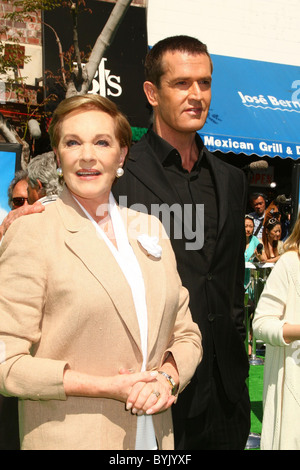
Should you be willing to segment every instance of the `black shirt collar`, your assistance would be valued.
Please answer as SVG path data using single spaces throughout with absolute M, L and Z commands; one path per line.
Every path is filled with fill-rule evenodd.
M 147 138 L 149 144 L 157 156 L 159 160 L 163 166 L 168 166 L 177 162 L 181 164 L 181 158 L 179 152 L 170 144 L 165 140 L 159 136 L 150 128 L 146 135 L 146 140 Z M 203 157 L 204 145 L 202 139 L 197 132 L 195 136 L 197 146 L 199 151 L 199 156 L 194 168 L 196 168 L 200 163 Z

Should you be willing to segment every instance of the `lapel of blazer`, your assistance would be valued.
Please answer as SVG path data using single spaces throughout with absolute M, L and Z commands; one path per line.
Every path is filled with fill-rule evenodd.
M 160 328 L 165 307 L 166 299 L 166 275 L 162 259 L 157 259 L 149 255 L 139 242 L 137 238 L 141 234 L 150 234 L 149 220 L 148 216 L 143 214 L 138 214 L 134 211 L 124 207 L 120 209 L 124 223 L 127 228 L 128 239 L 138 261 L 141 269 L 145 285 L 146 299 L 148 318 L 148 358 L 156 342 Z M 141 217 L 141 223 L 137 225 L 137 217 Z M 155 235 L 153 232 L 151 235 Z
M 133 300 L 130 288 L 125 277 L 113 255 L 104 241 L 100 238 L 91 222 L 82 211 L 67 189 L 65 188 L 61 196 L 61 200 L 57 200 L 57 207 L 63 222 L 66 229 L 65 243 L 69 248 L 83 263 L 90 272 L 96 278 L 106 291 L 110 297 L 118 312 L 140 350 L 141 350 L 141 343 L 138 323 Z
M 214 156 L 211 153 L 207 152 L 206 153 L 207 160 L 211 168 L 216 189 L 217 193 L 218 213 L 218 231 L 217 238 L 219 238 L 226 220 L 228 216 L 228 197 L 230 189 L 229 186 L 229 176 L 228 172 L 224 171 L 224 165 Z
M 166 177 L 165 172 L 161 163 L 149 144 L 144 136 L 139 143 L 138 153 L 132 152 L 129 158 L 128 170 L 135 175 L 138 179 L 142 181 L 145 186 L 163 202 L 171 206 L 176 202 L 181 203 L 176 192 L 171 185 Z M 143 158 L 142 163 L 138 161 L 141 157 Z

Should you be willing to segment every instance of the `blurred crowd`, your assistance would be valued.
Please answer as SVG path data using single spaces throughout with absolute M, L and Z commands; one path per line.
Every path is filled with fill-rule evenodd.
M 250 197 L 250 204 L 253 211 L 245 215 L 245 231 L 246 237 L 245 262 L 254 261 L 265 263 L 275 263 L 283 252 L 283 242 L 287 239 L 289 232 L 291 209 L 291 201 L 284 196 L 280 196 L 268 203 L 266 196 L 262 193 L 253 193 Z

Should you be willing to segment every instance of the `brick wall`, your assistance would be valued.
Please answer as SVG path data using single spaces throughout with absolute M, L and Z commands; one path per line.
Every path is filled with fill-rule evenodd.
M 15 7 L 11 4 L 6 2 L 0 1 L 0 19 L 1 27 L 8 29 L 0 34 L 3 41 L 10 41 L 14 40 L 19 39 L 21 44 L 26 44 L 30 45 L 41 46 L 42 37 L 41 34 L 41 16 L 40 12 L 33 13 L 31 14 L 32 18 L 31 20 L 25 20 L 24 22 L 14 21 L 9 19 L 5 19 L 4 15 L 9 12 L 15 11 Z
M 25 78 L 26 84 L 32 87 L 35 85 L 35 79 L 42 76 L 42 40 L 41 13 L 37 11 L 31 14 L 31 19 L 24 19 L 24 21 L 17 21 L 5 18 L 4 17 L 7 13 L 14 12 L 16 9 L 12 2 L 0 1 L 0 38 L 3 43 L 13 44 L 17 41 L 21 45 L 25 47 L 25 56 L 31 57 L 31 61 L 20 68 L 17 72 L 18 78 Z M 27 90 L 25 94 L 18 91 L 18 88 L 7 84 L 7 78 L 14 78 L 14 72 L 9 70 L 6 75 L 0 76 L 1 86 L 1 101 L 10 102 L 23 102 L 26 94 L 26 101 L 36 103 L 34 91 Z
M 132 6 L 145 7 L 146 7 L 147 1 L 148 0 L 133 0 L 131 4 Z M 116 0 L 102 0 L 107 2 L 110 3 L 116 3 Z

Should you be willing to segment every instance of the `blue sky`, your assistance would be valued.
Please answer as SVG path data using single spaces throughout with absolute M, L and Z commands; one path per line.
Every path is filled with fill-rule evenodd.
M 1 223 L 6 214 L 10 211 L 8 204 L 7 191 L 10 183 L 14 176 L 15 168 L 15 154 L 11 152 L 6 152 L 0 151 L 0 223 Z

